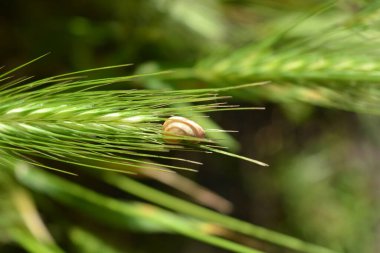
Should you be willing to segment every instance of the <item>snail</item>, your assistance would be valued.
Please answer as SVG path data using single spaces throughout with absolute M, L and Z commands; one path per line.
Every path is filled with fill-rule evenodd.
M 163 127 L 163 134 L 167 136 L 183 136 L 194 137 L 202 139 L 205 138 L 205 132 L 203 128 L 198 124 L 195 122 L 184 117 L 177 116 L 174 116 L 170 117 L 164 122 Z M 174 144 L 181 142 L 181 139 L 164 138 L 165 142 L 169 143 Z M 194 140 L 193 143 L 197 143 L 199 141 Z

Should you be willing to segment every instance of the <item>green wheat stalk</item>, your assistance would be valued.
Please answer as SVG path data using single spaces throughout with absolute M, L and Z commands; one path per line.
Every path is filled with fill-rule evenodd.
M 380 54 L 378 43 L 379 34 L 374 24 L 378 21 L 379 3 L 372 3 L 362 10 L 348 17 L 343 13 L 331 8 L 331 4 L 322 7 L 314 12 L 297 19 L 290 26 L 281 29 L 261 41 L 256 41 L 236 50 L 222 54 L 215 54 L 201 60 L 192 68 L 179 69 L 171 74 L 173 80 L 186 79 L 197 79 L 215 87 L 232 86 L 242 82 L 254 82 L 269 80 L 273 83 L 248 92 L 233 91 L 233 95 L 247 100 L 263 98 L 278 102 L 286 102 L 299 101 L 315 105 L 330 107 L 366 113 L 379 114 L 380 90 L 380 66 L 379 62 Z M 323 27 L 317 33 L 297 33 L 297 27 L 317 17 L 318 27 Z M 330 18 L 323 18 L 328 15 L 328 11 L 334 13 L 340 19 L 332 23 Z
M 147 74 L 86 80 L 76 76 L 88 72 L 110 68 L 94 69 L 50 77 L 39 80 L 26 82 L 27 78 L 11 80 L 7 78 L 10 72 L 4 73 L 0 77 L 5 82 L 0 90 L 0 148 L 10 154 L 27 160 L 32 164 L 53 168 L 39 163 L 37 157 L 41 157 L 59 161 L 66 163 L 100 169 L 107 169 L 95 164 L 101 162 L 107 162 L 111 164 L 128 165 L 129 168 L 138 167 L 142 164 L 153 164 L 140 158 L 162 158 L 192 162 L 179 158 L 171 157 L 163 154 L 171 150 L 182 149 L 196 149 L 217 152 L 232 156 L 238 156 L 214 147 L 216 144 L 211 140 L 206 139 L 198 140 L 201 144 L 191 144 L 194 138 L 188 137 L 172 137 L 183 141 L 179 144 L 168 144 L 163 140 L 162 131 L 162 124 L 164 120 L 173 115 L 187 115 L 205 113 L 213 111 L 253 109 L 230 107 L 218 101 L 226 97 L 216 94 L 227 89 L 200 89 L 176 91 L 142 90 L 125 89 L 121 90 L 112 89 L 112 84 L 129 82 Z M 266 165 L 254 159 L 240 158 L 262 165 Z M 189 169 L 184 167 L 165 165 L 166 168 Z M 254 86 L 254 84 L 240 86 L 240 88 Z M 165 73 L 153 73 L 152 75 L 161 75 Z M 183 103 L 187 106 L 177 107 Z

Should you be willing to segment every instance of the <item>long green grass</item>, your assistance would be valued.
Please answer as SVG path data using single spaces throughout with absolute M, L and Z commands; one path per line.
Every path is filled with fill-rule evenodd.
M 351 131 L 358 126 L 348 126 L 349 133 L 331 141 L 323 139 L 318 147 L 325 153 L 304 152 L 313 139 L 340 132 L 322 116 L 338 109 L 356 113 L 379 115 L 380 73 L 378 39 L 379 3 L 360 1 L 314 3 L 312 8 L 303 1 L 180 1 L 112 2 L 105 7 L 113 16 L 95 21 L 88 17 L 71 17 L 69 24 L 57 30 L 63 33 L 66 29 L 88 43 L 63 51 L 76 65 L 69 68 L 80 69 L 86 61 L 93 67 L 102 40 L 119 47 L 104 63 L 151 60 L 135 66 L 125 64 L 78 71 L 44 78 L 13 77 L 41 57 L 9 70 L 3 69 L 0 78 L 0 236 L 1 249 L 15 251 L 60 253 L 65 252 L 137 252 L 128 237 L 166 235 L 170 238 L 185 238 L 198 241 L 226 251 L 251 253 L 288 252 L 326 253 L 341 252 L 372 252 L 376 241 L 371 233 L 377 221 L 375 197 L 368 196 L 371 175 L 361 175 L 373 150 L 358 141 L 360 135 Z M 161 173 L 181 173 L 192 175 L 203 164 L 184 155 L 195 152 L 207 156 L 211 153 L 238 159 L 243 163 L 270 167 L 265 171 L 245 177 L 246 182 L 242 187 L 247 194 L 261 194 L 249 189 L 261 189 L 270 196 L 264 203 L 274 201 L 276 193 L 282 196 L 279 213 L 287 217 L 284 223 L 278 222 L 272 230 L 206 208 L 139 181 L 141 169 L 157 170 Z M 247 110 L 261 110 L 267 102 L 284 109 L 290 121 L 300 115 L 304 118 L 286 129 L 284 121 L 272 119 L 256 133 L 252 131 L 241 139 L 254 147 L 255 158 L 239 154 L 239 142 L 228 133 L 235 129 L 223 129 L 210 118 L 209 114 Z M 172 115 L 189 117 L 206 129 L 206 139 L 175 136 L 176 144 L 166 142 L 163 136 L 162 123 Z M 297 127 L 309 123 L 316 126 L 297 142 Z M 352 140 L 351 144 L 341 142 L 347 149 L 344 154 L 335 144 L 339 138 Z M 47 32 L 38 36 L 40 42 L 55 36 Z M 313 113 L 314 106 L 324 107 L 322 115 Z M 270 157 L 275 154 L 273 161 L 260 162 L 261 156 Z M 245 103 L 247 107 L 226 104 L 232 98 L 236 104 Z M 267 181 L 249 176 L 266 174 Z M 278 205 L 260 206 L 255 203 L 255 208 L 262 209 Z M 267 112 L 277 119 L 276 109 Z M 376 137 L 376 126 L 368 134 Z M 335 120 L 345 123 L 342 115 Z M 358 114 L 348 114 L 355 119 Z

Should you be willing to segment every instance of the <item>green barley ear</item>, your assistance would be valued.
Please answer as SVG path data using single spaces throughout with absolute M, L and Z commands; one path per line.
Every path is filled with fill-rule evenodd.
M 256 82 L 264 80 L 271 80 L 272 84 L 247 92 L 234 91 L 234 96 L 251 101 L 259 97 L 281 103 L 298 101 L 314 105 L 336 108 L 358 112 L 379 114 L 380 110 L 378 104 L 380 100 L 380 72 L 378 39 L 379 33 L 376 25 L 379 21 L 380 5 L 376 2 L 367 5 L 357 12 L 349 13 L 339 9 L 324 6 L 303 19 L 295 18 L 287 28 L 281 23 L 286 18 L 277 20 L 270 26 L 278 29 L 272 35 L 225 54 L 215 54 L 208 58 L 200 60 L 193 68 L 185 69 L 173 73 L 174 79 L 189 78 L 196 78 L 215 86 L 228 85 L 234 85 L 244 82 Z
M 217 147 L 213 140 L 188 136 L 171 136 L 172 142 L 165 141 L 161 124 L 169 117 L 174 115 L 181 116 L 183 112 L 196 114 L 214 111 L 252 109 L 230 107 L 218 101 L 226 97 L 217 95 L 225 89 L 199 89 L 175 91 L 134 90 L 126 83 L 147 75 L 139 75 L 92 79 L 78 78 L 79 74 L 109 68 L 94 69 L 50 77 L 34 81 L 30 81 L 26 79 L 9 79 L 9 74 L 15 70 L 0 75 L 2 82 L 0 90 L 0 148 L 7 153 L 29 161 L 29 163 L 52 168 L 37 161 L 39 157 L 55 160 L 70 164 L 79 165 L 100 169 L 106 169 L 96 164 L 107 162 L 111 164 L 121 164 L 126 165 L 130 168 L 152 163 L 143 158 L 159 158 L 180 160 L 184 159 L 171 157 L 166 154 L 169 150 L 201 150 L 214 152 L 237 157 L 261 165 L 267 165 L 262 162 L 232 154 Z M 125 83 L 125 89 L 115 89 L 113 83 Z M 181 167 L 166 165 L 165 168 L 188 169 Z M 240 86 L 240 88 L 251 87 L 256 84 Z M 175 105 L 187 104 L 186 108 Z M 152 75 L 159 75 L 164 73 L 153 73 Z

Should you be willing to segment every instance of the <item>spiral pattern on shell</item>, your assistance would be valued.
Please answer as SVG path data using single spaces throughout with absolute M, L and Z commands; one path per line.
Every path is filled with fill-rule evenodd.
M 163 125 L 163 134 L 167 136 L 186 136 L 200 138 L 202 139 L 205 138 L 205 132 L 203 128 L 198 124 L 195 122 L 184 117 L 176 116 L 172 116 L 165 121 Z M 164 138 L 165 142 L 170 143 L 179 143 L 181 140 L 178 139 Z M 198 141 L 192 141 L 196 143 Z

